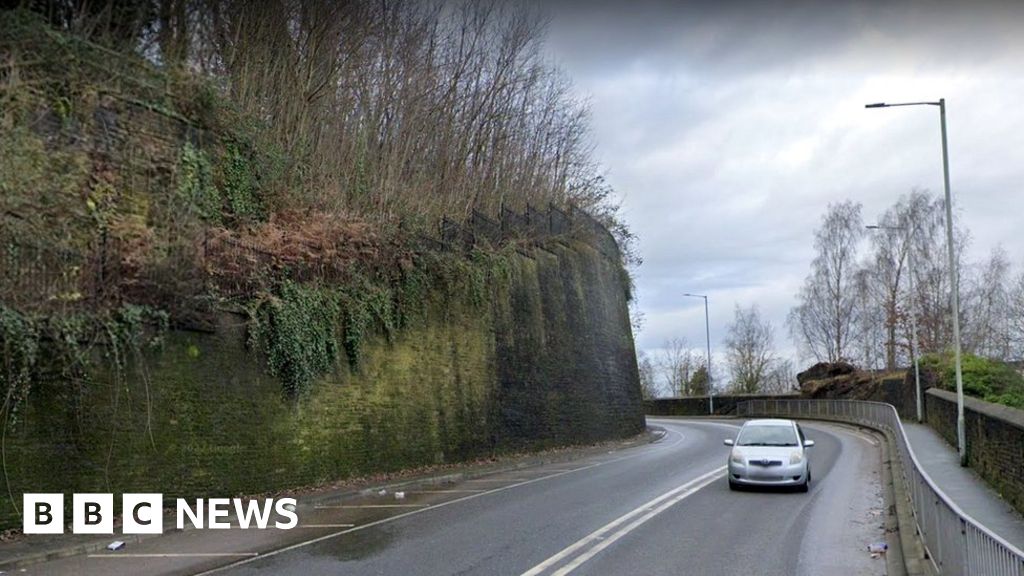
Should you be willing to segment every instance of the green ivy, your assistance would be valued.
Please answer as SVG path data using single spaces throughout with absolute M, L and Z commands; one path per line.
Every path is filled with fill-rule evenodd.
M 0 305 L 0 347 L 2 367 L 0 374 L 0 389 L 3 393 L 3 401 L 0 413 L 6 416 L 5 420 L 11 425 L 16 424 L 18 409 L 27 396 L 31 388 L 33 372 L 38 360 L 40 340 L 40 330 L 36 323 L 6 306 Z
M 431 298 L 442 304 L 457 302 L 483 309 L 491 300 L 492 290 L 509 282 L 512 274 L 511 258 L 514 250 L 476 251 L 468 258 L 445 254 L 418 254 L 413 263 L 392 276 L 372 272 L 355 273 L 342 285 L 332 288 L 302 285 L 286 279 L 279 285 L 275 296 L 258 301 L 250 306 L 249 342 L 251 348 L 260 352 L 266 360 L 269 373 L 280 379 L 285 392 L 291 396 L 305 392 L 316 378 L 332 369 L 339 353 L 343 353 L 351 370 L 359 370 L 363 350 L 368 339 L 379 335 L 391 342 L 402 329 L 423 316 Z
M 477 308 L 482 307 L 490 301 L 492 290 L 497 286 L 504 286 L 511 280 L 514 248 L 508 247 L 497 251 L 474 249 L 466 259 L 444 254 L 435 255 L 430 265 L 438 288 L 451 299 L 456 299 Z
M 221 195 L 214 183 L 210 159 L 205 152 L 193 146 L 190 142 L 186 142 L 182 148 L 179 163 L 178 195 L 190 211 L 195 210 L 199 217 L 208 222 L 215 223 L 221 223 Z
M 395 324 L 398 329 L 406 328 L 423 317 L 430 288 L 430 279 L 421 262 L 407 269 L 402 271 L 394 291 L 394 306 Z
M 259 172 L 250 156 L 243 152 L 243 147 L 233 141 L 225 145 L 225 154 L 221 166 L 223 177 L 223 188 L 227 203 L 228 212 L 237 220 L 264 220 L 266 216 L 266 208 L 262 199 L 258 183 Z
M 351 368 L 359 369 L 362 346 L 368 336 L 376 333 L 383 334 L 389 341 L 394 337 L 400 325 L 394 291 L 390 284 L 384 281 L 376 281 L 357 275 L 340 292 L 342 307 L 342 324 L 344 336 L 344 349 Z
M 985 400 L 992 402 L 1008 406 L 1019 409 L 1024 409 L 1024 389 L 1012 392 L 987 396 Z
M 315 378 L 329 371 L 335 362 L 338 350 L 335 332 L 339 322 L 340 314 L 337 296 L 331 291 L 319 288 L 302 286 L 286 280 L 279 286 L 278 295 L 265 301 L 256 308 L 250 327 L 250 345 L 264 354 L 270 373 L 281 380 L 285 392 L 290 395 L 300 394 L 308 390 Z
M 362 346 L 365 336 L 370 330 L 372 320 L 371 311 L 363 295 L 359 290 L 351 288 L 343 292 L 342 299 L 343 304 L 342 315 L 342 322 L 344 337 L 343 343 L 346 356 L 350 366 L 356 370 L 359 366 L 359 360 Z
M 0 389 L 4 396 L 0 411 L 5 416 L 6 426 L 14 426 L 17 421 L 18 410 L 30 393 L 34 381 L 45 371 L 57 373 L 66 381 L 88 382 L 90 370 L 96 366 L 90 351 L 93 343 L 101 343 L 105 358 L 111 362 L 117 374 L 123 375 L 127 356 L 144 348 L 159 345 L 168 327 L 167 313 L 146 306 L 124 305 L 119 308 L 92 313 L 80 313 L 49 317 L 32 316 L 0 304 L 0 349 L 3 353 L 0 374 Z M 147 339 L 147 327 L 152 327 L 152 331 Z
M 169 315 L 164 311 L 144 306 L 125 304 L 103 319 L 102 325 L 108 342 L 107 355 L 108 359 L 112 361 L 117 370 L 123 370 L 123 363 L 129 352 L 150 348 L 157 347 L 163 343 L 163 336 L 169 328 Z M 146 339 L 146 325 L 155 327 L 154 334 Z

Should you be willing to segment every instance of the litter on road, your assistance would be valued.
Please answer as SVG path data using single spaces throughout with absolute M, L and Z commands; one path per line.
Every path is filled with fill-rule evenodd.
M 885 554 L 888 548 L 887 543 L 881 542 L 877 542 L 868 545 L 868 550 L 870 554 L 872 559 L 876 559 L 880 557 Z

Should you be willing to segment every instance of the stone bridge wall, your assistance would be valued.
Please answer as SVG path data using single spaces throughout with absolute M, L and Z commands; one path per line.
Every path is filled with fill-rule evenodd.
M 1024 513 L 1024 411 L 984 401 L 971 397 L 964 397 L 965 428 L 968 462 L 970 466 L 1020 512 Z M 925 394 L 925 408 L 927 423 L 953 446 L 957 446 L 957 423 L 956 394 L 931 387 Z
M 646 415 L 659 416 L 704 416 L 709 415 L 709 399 L 706 395 L 698 397 L 660 398 L 643 401 Z M 790 398 L 798 398 L 797 393 L 787 395 L 716 395 L 713 400 L 716 415 L 730 415 L 735 414 L 736 404 L 740 402 L 757 399 Z

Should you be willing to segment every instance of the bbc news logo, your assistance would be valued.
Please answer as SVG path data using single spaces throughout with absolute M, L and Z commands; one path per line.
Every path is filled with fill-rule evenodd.
M 182 530 L 187 524 L 200 529 L 231 529 L 233 519 L 241 529 L 266 529 L 272 526 L 277 529 L 290 529 L 298 526 L 295 498 L 251 500 L 221 498 L 197 499 L 192 502 L 178 498 L 176 502 L 176 528 Z M 113 493 L 77 493 L 72 495 L 72 534 L 113 534 L 115 510 Z M 23 533 L 28 534 L 63 534 L 65 530 L 65 496 L 60 493 L 25 493 L 23 497 Z M 158 493 L 122 494 L 120 509 L 123 517 L 121 534 L 162 534 L 164 521 L 163 495 Z

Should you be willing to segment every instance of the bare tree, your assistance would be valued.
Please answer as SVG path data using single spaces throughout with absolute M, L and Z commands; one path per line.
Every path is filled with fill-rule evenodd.
M 804 356 L 820 361 L 849 360 L 867 368 L 895 368 L 912 362 L 911 319 L 917 320 L 919 349 L 924 352 L 944 350 L 952 341 L 949 273 L 945 249 L 945 212 L 942 198 L 915 189 L 888 209 L 878 221 L 883 228 L 872 234 L 869 256 L 854 266 L 861 229 L 859 206 L 848 202 L 831 206 L 815 236 L 816 259 L 788 319 L 789 330 Z M 1008 353 L 1011 329 L 1008 325 L 998 329 L 1000 346 L 992 344 L 993 323 L 1000 317 L 995 310 L 1009 306 L 998 302 L 1007 299 L 1008 265 L 991 260 L 966 292 L 960 320 L 965 327 L 965 345 L 993 349 L 992 353 Z M 962 256 L 970 235 L 955 223 L 956 278 L 962 277 Z M 915 268 L 909 268 L 909 252 L 914 251 Z M 913 294 L 909 291 L 913 274 Z
M 1009 359 L 1012 355 L 1012 339 L 1010 265 L 1006 252 L 1000 245 L 991 252 L 989 259 L 985 262 L 967 290 L 964 299 L 964 347 L 975 354 L 1000 359 Z
M 255 127 L 253 135 L 262 148 L 285 151 L 288 178 L 277 184 L 273 202 L 279 208 L 314 208 L 379 219 L 401 218 L 422 224 L 433 224 L 442 216 L 460 217 L 476 209 L 494 213 L 503 205 L 511 208 L 569 202 L 599 215 L 614 227 L 614 205 L 607 201 L 611 192 L 593 155 L 586 102 L 577 97 L 568 78 L 553 66 L 542 48 L 547 20 L 535 7 L 497 2 L 396 2 L 295 0 L 135 0 L 124 2 L 49 3 L 68 7 L 59 19 L 76 22 L 94 5 L 97 13 L 120 15 L 134 29 L 125 38 L 143 38 L 147 57 L 168 67 L 196 70 L 206 74 Z M 122 4 L 134 7 L 113 12 L 105 8 Z
M 736 306 L 734 312 L 734 321 L 729 327 L 726 341 L 728 366 L 732 377 L 733 389 L 740 393 L 755 393 L 761 391 L 776 359 L 773 349 L 774 330 L 770 323 L 762 319 L 756 304 L 746 308 Z
M 1011 347 L 1008 359 L 1015 360 L 1024 359 L 1024 273 L 1021 273 L 1016 279 L 1009 291 L 1007 315 L 1008 321 Z
M 661 357 L 658 364 L 670 392 L 675 396 L 687 396 L 695 394 L 692 384 L 698 363 L 693 351 L 685 339 L 673 338 L 666 341 L 661 352 Z
M 854 277 L 856 292 L 855 304 L 857 321 L 852 336 L 852 350 L 850 360 L 863 368 L 872 369 L 882 368 L 883 350 L 887 343 L 885 336 L 886 318 L 885 307 L 879 303 L 884 302 L 884 290 L 880 290 L 877 277 L 868 263 L 856 270 Z
M 899 353 L 898 335 L 900 323 L 902 295 L 901 288 L 907 283 L 909 255 L 911 243 L 913 223 L 910 217 L 908 199 L 904 198 L 887 210 L 879 220 L 879 228 L 870 235 L 872 252 L 863 268 L 869 273 L 864 286 L 872 301 L 868 306 L 877 306 L 881 311 L 881 319 L 885 337 L 885 367 L 889 370 L 896 370 Z M 870 311 L 864 311 L 864 322 L 872 315 Z
M 660 387 L 657 382 L 654 365 L 650 358 L 642 349 L 638 354 L 637 358 L 642 397 L 645 399 L 652 399 L 660 396 Z
M 885 368 L 892 369 L 912 363 L 911 328 L 912 314 L 916 313 L 919 348 L 925 352 L 945 349 L 952 341 L 952 331 L 948 261 L 945 255 L 945 213 L 943 199 L 921 190 L 913 190 L 886 211 L 878 221 L 884 228 L 872 234 L 872 253 L 862 265 L 860 283 L 862 292 L 858 316 L 861 325 L 859 331 L 861 355 L 858 360 L 864 367 L 881 368 L 878 351 L 884 348 Z M 970 236 L 954 222 L 957 262 L 957 278 L 961 276 L 961 256 Z M 974 301 L 969 297 L 979 295 L 968 291 L 964 300 L 961 321 L 967 327 L 971 320 Z M 914 269 L 909 268 L 911 250 L 914 255 Z M 914 294 L 909 291 L 913 283 Z
M 787 320 L 790 333 L 804 356 L 819 361 L 849 360 L 867 368 L 895 368 L 912 363 L 912 320 L 917 320 L 918 348 L 922 353 L 942 351 L 952 344 L 951 286 L 946 248 L 944 199 L 921 190 L 913 190 L 884 212 L 879 221 L 882 228 L 871 235 L 870 253 L 856 266 L 858 239 L 861 235 L 860 206 L 849 202 L 830 206 L 821 228 L 815 232 L 816 258 Z M 1017 345 L 1010 265 L 1004 253 L 997 250 L 982 266 L 964 267 L 963 255 L 971 236 L 954 220 L 955 277 L 963 295 L 960 318 L 966 349 L 1001 358 L 1024 353 L 1024 327 L 1019 332 L 1021 345 Z M 914 268 L 909 267 L 911 251 L 914 256 Z
M 952 344 L 952 312 L 950 296 L 952 289 L 949 279 L 948 260 L 946 255 L 945 217 L 944 200 L 940 197 L 931 195 L 924 191 L 914 190 L 907 199 L 908 220 L 913 223 L 912 248 L 915 252 L 915 302 L 918 313 L 918 331 L 922 353 L 942 351 Z M 969 233 L 959 226 L 954 217 L 954 250 L 957 270 L 955 276 L 960 281 L 964 251 L 969 241 Z
M 857 244 L 863 234 L 860 204 L 848 201 L 830 205 L 821 227 L 815 232 L 815 248 L 818 253 L 812 263 L 812 269 L 797 297 L 799 302 L 789 315 L 789 327 L 792 335 L 804 354 L 820 361 L 834 362 L 848 359 L 852 356 L 851 341 L 857 320 L 855 273 Z
M 791 392 L 798 388 L 798 383 L 792 361 L 785 359 L 776 359 L 771 366 L 763 381 L 760 392 L 766 394 L 781 394 Z

